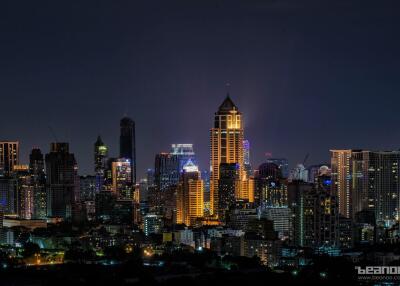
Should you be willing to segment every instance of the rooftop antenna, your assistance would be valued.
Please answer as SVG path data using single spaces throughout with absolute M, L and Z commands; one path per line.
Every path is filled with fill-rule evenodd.
M 225 86 L 226 86 L 226 91 L 228 95 L 230 92 L 230 84 L 228 81 Z

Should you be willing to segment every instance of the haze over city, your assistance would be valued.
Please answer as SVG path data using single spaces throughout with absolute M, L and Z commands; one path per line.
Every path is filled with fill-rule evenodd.
M 226 96 L 228 82 L 231 96 L 244 115 L 245 137 L 251 142 L 251 160 L 255 168 L 265 160 L 264 154 L 269 151 L 276 157 L 287 157 L 292 168 L 310 152 L 309 163 L 329 162 L 329 148 L 398 149 L 400 140 L 398 127 L 399 84 L 397 70 L 400 63 L 397 8 L 396 1 L 386 1 L 383 6 L 371 1 L 285 1 L 206 1 L 191 3 L 183 1 L 156 1 L 115 3 L 110 1 L 60 2 L 2 1 L 0 12 L 0 90 L 4 123 L 0 125 L 0 133 L 4 139 L 19 140 L 21 145 L 21 157 L 24 162 L 33 146 L 38 146 L 47 152 L 51 141 L 55 140 L 49 125 L 59 141 L 68 141 L 77 159 L 81 174 L 93 173 L 93 143 L 99 133 L 110 148 L 110 155 L 118 153 L 119 120 L 125 113 L 135 120 L 139 178 L 143 176 L 146 169 L 153 166 L 155 152 L 169 151 L 171 143 L 193 143 L 202 170 L 209 167 L 209 131 L 216 108 Z

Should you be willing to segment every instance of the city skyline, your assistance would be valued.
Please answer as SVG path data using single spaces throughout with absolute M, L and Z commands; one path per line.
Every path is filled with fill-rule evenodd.
M 0 47 L 0 92 L 4 106 L 17 106 L 18 116 L 13 108 L 3 108 L 3 117 L 13 119 L 13 124 L 2 124 L 0 128 L 1 140 L 19 140 L 24 164 L 32 147 L 40 147 L 45 153 L 54 139 L 49 125 L 60 142 L 67 141 L 77 159 L 81 174 L 92 173 L 92 144 L 100 133 L 112 156 L 118 154 L 118 121 L 126 114 L 136 122 L 138 173 L 142 178 L 147 168 L 153 165 L 153 154 L 168 150 L 172 143 L 193 143 L 202 170 L 208 167 L 208 130 L 212 123 L 210 107 L 219 105 L 227 91 L 226 83 L 230 83 L 229 93 L 245 115 L 246 139 L 250 140 L 253 168 L 265 161 L 264 153 L 270 152 L 276 157 L 288 158 L 291 168 L 310 152 L 309 164 L 329 162 L 329 149 L 354 149 L 397 150 L 400 134 L 385 130 L 397 128 L 398 85 L 396 73 L 400 60 L 397 51 L 400 45 L 396 32 L 399 21 L 390 5 L 377 5 L 363 0 L 361 12 L 358 1 L 349 2 L 329 1 L 318 5 L 318 1 L 306 1 L 302 4 L 292 1 L 275 1 L 246 5 L 239 1 L 205 2 L 183 6 L 178 0 L 160 4 L 158 9 L 143 3 L 91 5 L 87 2 L 68 7 L 54 3 L 47 7 L 27 2 L 25 10 L 7 0 L 3 11 L 9 11 L 0 20 L 3 38 Z M 378 106 L 383 111 L 378 120 L 372 116 Z M 341 13 L 341 21 L 337 20 L 336 13 Z M 318 140 L 311 139 L 317 134 Z

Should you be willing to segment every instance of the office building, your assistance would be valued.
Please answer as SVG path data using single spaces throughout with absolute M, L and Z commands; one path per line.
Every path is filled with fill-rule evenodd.
M 180 224 L 184 224 L 187 226 L 191 226 L 195 225 L 196 221 L 204 216 L 204 184 L 197 166 L 190 160 L 183 166 L 183 170 L 181 174 L 179 184 L 177 189 L 176 216 L 176 223 Z
M 136 158 L 135 123 L 133 120 L 127 117 L 123 117 L 120 122 L 120 154 L 119 158 L 123 158 L 128 159 L 131 165 L 131 171 L 132 185 L 136 184 L 136 179 L 137 173 L 136 175 L 137 163 Z
M 31 183 L 33 187 L 33 219 L 45 219 L 47 215 L 47 202 L 46 181 L 46 177 L 44 163 L 44 157 L 40 149 L 36 148 L 33 148 L 30 154 L 29 159 L 29 171 L 31 178 Z
M 123 199 L 133 199 L 133 184 L 132 179 L 131 162 L 129 158 L 121 158 L 113 161 L 112 164 L 112 190 L 118 198 Z
M 4 176 L 6 177 L 11 175 L 13 171 L 14 165 L 18 165 L 19 163 L 19 142 L 17 141 L 0 141 L 0 176 Z
M 183 167 L 190 159 L 195 165 L 196 163 L 195 153 L 193 149 L 193 144 L 172 144 L 171 147 L 171 154 L 177 156 L 179 161 L 179 170 L 183 170 Z
M 244 181 L 248 179 L 244 166 L 244 150 L 243 146 L 244 136 L 244 131 L 242 119 L 242 115 L 228 95 L 214 115 L 214 125 L 210 132 L 210 141 L 211 153 L 210 160 L 211 164 L 210 168 L 211 172 L 210 177 L 210 213 L 217 216 L 219 213 L 218 209 L 220 204 L 219 199 L 219 181 L 221 173 L 220 168 L 221 164 L 237 164 L 239 181 Z M 254 199 L 249 197 L 253 192 L 245 189 L 253 184 L 245 183 L 240 183 L 240 186 L 235 193 L 236 199 L 249 201 Z
M 94 168 L 96 179 L 96 191 L 98 191 L 102 190 L 104 182 L 104 178 L 105 174 L 107 160 L 108 154 L 108 148 L 103 142 L 100 136 L 99 135 L 94 145 Z
M 45 161 L 46 167 L 48 196 L 47 201 L 47 212 L 49 217 L 58 217 L 64 219 L 71 219 L 73 215 L 74 209 L 79 201 L 79 178 L 77 173 L 78 169 L 74 154 L 70 153 L 68 143 L 61 143 L 57 142 L 51 144 L 50 152 L 45 157 Z
M 281 172 L 282 177 L 284 178 L 288 178 L 289 176 L 289 167 L 288 160 L 285 158 L 268 158 L 266 161 L 266 163 L 272 163 L 278 166 L 278 167 Z

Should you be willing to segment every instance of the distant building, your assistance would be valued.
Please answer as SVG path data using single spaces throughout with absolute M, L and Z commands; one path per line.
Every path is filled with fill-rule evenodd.
M 173 155 L 169 153 L 161 153 L 156 155 L 155 159 L 154 180 L 154 186 L 149 188 L 149 204 L 151 211 L 156 213 L 165 215 L 168 219 L 173 220 L 174 213 L 173 213 L 176 208 L 176 199 L 175 194 L 176 192 L 180 174 L 179 165 L 180 163 L 178 155 Z
M 46 178 L 44 162 L 44 157 L 40 149 L 36 148 L 33 148 L 29 157 L 29 171 L 31 178 L 31 182 L 33 189 L 33 219 L 45 219 L 47 215 L 47 201 L 46 182 Z
M 119 158 L 124 158 L 129 159 L 131 172 L 131 176 L 133 185 L 136 184 L 137 168 L 136 154 L 135 127 L 135 122 L 131 119 L 127 117 L 123 117 L 120 122 L 120 154 Z
M 398 198 L 400 195 L 400 184 L 399 179 L 400 167 L 400 151 L 374 151 L 352 150 L 331 150 L 332 174 L 332 192 L 338 196 L 340 212 L 342 216 L 354 219 L 357 213 L 366 210 L 372 211 L 375 215 L 376 223 L 384 227 L 390 227 L 395 224 L 399 217 L 400 204 Z
M 80 199 L 83 201 L 94 201 L 96 193 L 98 192 L 96 186 L 97 179 L 96 176 L 87 175 L 85 176 L 80 176 L 80 181 L 79 179 L 80 185 Z
M 230 210 L 235 204 L 236 200 L 236 194 L 240 188 L 239 183 L 240 185 L 240 166 L 236 163 L 221 163 L 219 169 L 220 175 L 219 173 L 218 188 L 218 216 L 221 220 L 225 219 L 226 212 Z
M 221 173 L 220 168 L 221 164 L 237 164 L 238 169 L 239 181 L 243 181 L 247 180 L 244 163 L 244 152 L 243 148 L 244 132 L 242 117 L 241 113 L 228 95 L 218 109 L 214 116 L 214 125 L 210 132 L 210 140 L 211 152 L 210 161 L 211 165 L 210 168 L 211 172 L 210 177 L 210 213 L 216 215 L 220 213 L 219 208 L 220 204 L 219 199 L 219 182 Z M 253 198 L 245 197 L 252 194 L 254 192 L 244 189 L 252 185 L 248 183 L 240 183 L 240 187 L 236 193 L 236 199 L 245 200 L 252 200 Z
M 281 172 L 282 177 L 284 178 L 288 178 L 289 176 L 289 167 L 288 160 L 285 158 L 268 158 L 266 161 L 266 163 L 272 163 L 278 166 L 278 167 Z
M 154 214 L 146 214 L 148 215 L 144 216 L 143 221 L 144 232 L 146 236 L 149 236 L 151 234 L 157 234 L 161 233 L 163 226 L 163 221 L 161 216 Z
M 182 171 L 177 191 L 177 198 L 176 223 L 180 224 L 184 224 L 187 226 L 191 226 L 195 225 L 197 219 L 204 217 L 204 184 L 197 166 L 190 160 L 183 166 L 183 173 Z
M 132 166 L 130 158 L 121 158 L 113 161 L 112 164 L 112 191 L 116 194 L 118 198 L 123 199 L 133 199 L 133 183 L 131 167 Z
M 193 149 L 193 144 L 172 144 L 171 147 L 171 154 L 177 156 L 179 161 L 179 170 L 182 170 L 184 165 L 190 160 L 195 164 L 196 164 L 196 160 L 195 153 Z
M 100 136 L 99 135 L 94 145 L 94 168 L 96 179 L 96 191 L 98 191 L 102 190 L 104 182 L 104 179 L 106 167 L 106 163 L 108 155 L 108 148 L 103 142 Z
M 77 172 L 77 165 L 74 154 L 70 153 L 68 143 L 51 143 L 50 153 L 46 154 L 45 158 L 46 166 L 47 180 L 48 198 L 47 202 L 48 216 L 53 217 L 59 217 L 65 219 L 71 219 L 73 214 L 74 208 L 79 200 L 79 185 L 77 184 L 79 179 Z
M 0 141 L 0 176 L 6 176 L 4 177 L 10 176 L 13 171 L 14 165 L 18 165 L 19 163 L 19 142 L 17 141 Z
M 248 177 L 253 176 L 253 172 L 250 159 L 250 144 L 249 140 L 244 140 L 243 143 L 244 164 L 244 168 L 246 172 L 247 176 Z
M 294 241 L 296 246 L 305 247 L 311 247 L 315 249 L 324 248 L 339 248 L 339 216 L 338 203 L 336 197 L 330 194 L 330 181 L 321 177 L 318 184 L 316 185 L 299 181 L 292 182 L 289 186 L 289 191 L 294 191 L 295 201 L 292 205 L 294 215 Z
M 257 205 L 263 207 L 282 207 L 287 206 L 288 195 L 287 192 L 287 181 L 283 179 L 281 171 L 277 165 L 273 163 L 264 163 L 259 166 L 257 174 L 255 179 L 256 181 L 256 190 L 255 194 L 256 200 Z
M 293 220 L 292 216 L 293 214 L 290 208 L 286 206 L 282 207 L 266 207 L 263 211 L 262 215 L 269 220 L 273 222 L 274 230 L 278 233 L 278 237 L 282 239 L 291 239 L 293 235 Z
M 13 178 L 15 181 L 15 190 L 14 192 L 16 201 L 15 202 L 16 209 L 16 214 L 18 214 L 19 218 L 24 219 L 33 219 L 34 203 L 34 191 L 31 177 L 29 171 L 29 165 L 14 165 Z

